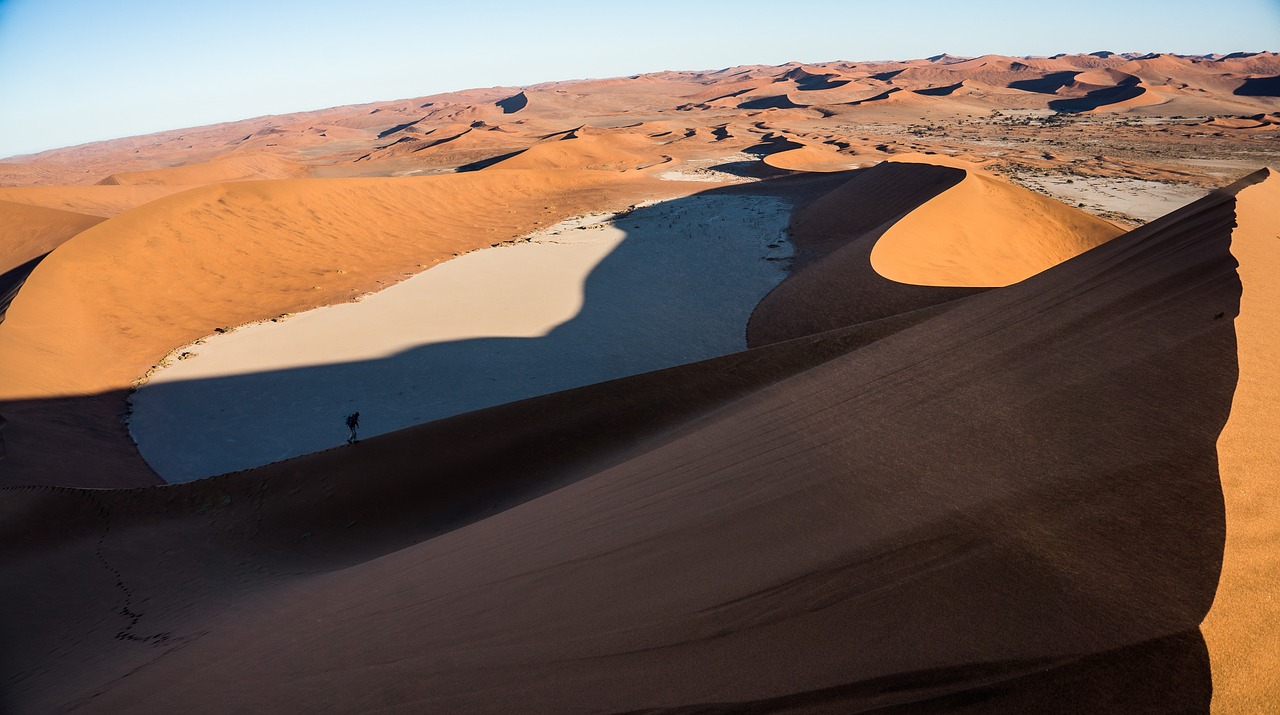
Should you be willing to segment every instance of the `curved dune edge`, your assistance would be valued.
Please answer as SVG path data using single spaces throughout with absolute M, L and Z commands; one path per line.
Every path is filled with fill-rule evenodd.
M 887 280 L 874 271 L 868 258 L 879 236 L 893 224 L 960 182 L 966 172 L 934 163 L 886 161 L 866 169 L 849 173 L 850 177 L 794 211 L 788 231 L 797 254 L 791 275 L 764 298 L 753 312 L 747 331 L 748 344 L 755 347 L 931 308 L 977 292 L 973 289 L 915 286 Z
M 1024 713 L 1052 706 L 1154 712 L 1207 707 L 1212 687 L 1196 629 L 1213 601 L 1224 534 L 1215 444 L 1231 409 L 1235 332 L 1230 320 L 1240 296 L 1231 249 L 1232 198 L 1221 192 L 1010 288 L 985 291 L 923 321 L 846 327 L 701 363 L 509 404 L 255 470 L 185 485 L 133 490 L 9 489 L 0 500 L 0 555 L 13 578 L 0 581 L 6 660 L 14 707 L 46 712 L 84 701 L 91 711 L 278 708 L 316 703 L 328 710 L 686 712 L 784 709 L 855 712 L 898 706 L 912 713 L 980 705 L 983 712 Z
M 104 221 L 103 218 L 65 210 L 12 202 L 0 199 L 0 261 L 0 274 L 5 274 L 17 266 L 47 253 L 79 233 Z
M 799 148 L 782 151 L 767 155 L 763 159 L 764 163 L 775 168 L 794 171 L 817 172 L 832 172 L 843 171 L 858 167 L 862 162 L 852 156 L 839 153 L 833 149 L 805 145 Z
M 928 286 L 973 287 L 999 287 L 1016 283 L 1110 240 L 1124 232 L 1119 227 L 1048 198 L 967 169 L 963 181 L 902 218 L 879 237 L 869 258 L 877 274 L 896 282 Z
M 220 328 L 353 299 L 460 253 L 512 239 L 569 216 L 607 208 L 618 209 L 640 199 L 686 195 L 699 187 L 654 180 L 632 180 L 607 172 L 488 172 L 393 179 L 305 179 L 217 184 L 162 198 L 89 228 L 60 246 L 37 267 L 14 300 L 0 329 L 0 389 L 9 453 L 0 476 L 8 484 L 51 480 L 88 486 L 111 486 L 99 481 L 108 475 L 86 471 L 96 449 L 119 461 L 115 485 L 153 483 L 155 478 L 135 455 L 119 421 L 124 391 L 169 351 Z M 55 399 L 103 396 L 95 410 L 77 409 L 69 419 Z
M 596 129 L 584 126 L 569 133 L 534 145 L 514 156 L 494 164 L 489 170 L 519 169 L 524 170 L 564 170 L 568 169 L 625 171 L 646 168 L 670 160 L 654 155 L 655 142 L 647 137 L 628 133 Z
M 1280 382 L 1277 378 L 1276 357 L 1280 352 L 1280 181 L 1270 169 L 1264 182 L 1255 175 L 1236 194 L 1236 224 L 1230 250 L 1239 262 L 1238 274 L 1243 286 L 1239 315 L 1235 318 L 1239 375 L 1230 416 L 1218 441 L 1219 466 L 1226 507 L 1227 534 L 1222 572 L 1213 606 L 1202 626 L 1213 668 L 1213 713 L 1259 713 L 1274 708 L 1280 688 L 1280 665 L 1275 644 L 1280 643 L 1280 508 L 1280 440 L 1277 435 Z

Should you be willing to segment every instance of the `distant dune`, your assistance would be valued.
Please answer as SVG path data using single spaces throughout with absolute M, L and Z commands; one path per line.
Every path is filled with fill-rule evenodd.
M 306 174 L 306 169 L 293 162 L 275 156 L 259 154 L 231 156 L 205 162 L 162 169 L 117 173 L 103 179 L 100 183 L 106 185 L 154 185 L 187 186 L 239 180 L 295 178 Z
M 1100 52 L 1094 54 L 762 65 L 490 88 L 240 121 L 54 150 L 0 164 L 0 712 L 883 713 L 1263 713 L 1280 709 L 1275 643 L 1280 640 L 1280 503 L 1277 499 L 1280 314 L 1280 148 L 1280 55 L 1270 52 L 1195 56 Z M 362 429 L 349 444 L 343 418 L 358 410 Z

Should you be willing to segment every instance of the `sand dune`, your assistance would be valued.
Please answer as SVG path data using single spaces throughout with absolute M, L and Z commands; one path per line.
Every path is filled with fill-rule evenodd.
M 555 137 L 533 146 L 517 155 L 493 165 L 492 169 L 507 170 L 519 169 L 535 170 L 590 169 L 620 171 L 640 169 L 665 162 L 664 157 L 654 155 L 652 140 L 632 134 L 608 132 L 586 128 L 580 128 L 564 135 Z
M 0 255 L 0 273 L 5 273 L 18 265 L 49 252 L 73 236 L 92 226 L 102 222 L 104 218 L 57 209 L 0 200 L 0 247 L 4 248 Z
M 883 278 L 872 268 L 869 257 L 880 233 L 965 178 L 964 170 L 925 164 L 886 162 L 854 174 L 850 180 L 839 174 L 831 177 L 839 183 L 795 212 L 789 230 L 798 255 L 792 276 L 762 300 L 748 325 L 748 344 L 760 346 L 912 313 L 954 300 L 975 291 L 962 289 L 911 286 Z
M 0 187 L 0 201 L 44 207 L 104 218 L 110 217 L 152 201 L 194 187 L 186 186 L 148 185 L 138 186 L 91 186 L 40 186 Z
M 615 174 L 564 171 L 551 173 L 491 172 L 391 180 L 313 179 L 216 185 L 164 198 L 100 224 L 61 246 L 35 270 L 0 325 L 0 366 L 10 378 L 0 386 L 9 452 L 2 477 L 9 483 L 73 477 L 74 483 L 100 485 L 104 476 L 83 471 L 89 464 L 55 470 L 41 461 L 70 459 L 67 442 L 80 442 L 83 428 L 101 417 L 95 412 L 68 420 L 51 398 L 104 394 L 125 389 L 174 347 L 191 342 L 213 330 L 347 300 L 457 254 L 508 240 L 586 209 L 619 208 L 647 195 L 679 195 L 692 190 L 673 183 L 627 184 L 623 195 Z M 115 422 L 102 439 L 119 439 L 120 423 Z M 127 470 L 117 476 L 130 484 Z
M 903 283 L 938 286 L 991 287 L 1016 283 L 1122 234 L 1120 228 L 1055 201 L 969 170 L 960 182 L 893 225 L 880 236 L 870 254 L 871 266 L 883 277 Z
M 777 168 L 798 171 L 841 171 L 856 167 L 863 162 L 852 156 L 839 153 L 835 147 L 806 145 L 796 149 L 791 149 L 766 155 L 763 159 L 764 164 Z
M 112 174 L 98 183 L 106 185 L 152 185 L 189 186 L 231 181 L 266 179 L 295 178 L 306 174 L 306 168 L 288 160 L 268 154 L 249 154 L 232 156 L 199 163 L 154 170 Z
M 0 200 L 0 320 L 2 320 L 10 304 L 29 274 L 44 255 L 82 231 L 101 222 L 102 218 L 55 209 Z
M 466 415 L 254 472 L 160 489 L 101 492 L 34 490 L 5 492 L 7 543 L 23 546 L 0 590 L 5 613 L 24 613 L 21 628 L 6 620 L 6 667 L 20 679 L 7 696 L 16 708 L 151 711 L 312 704 L 339 711 L 377 708 L 499 712 L 782 709 L 843 712 L 892 707 L 910 713 L 965 708 L 991 712 L 1203 709 L 1217 692 L 1197 627 L 1213 601 L 1224 535 L 1214 442 L 1232 412 L 1233 374 L 1213 368 L 1235 355 L 1232 320 L 1240 295 L 1231 252 L 1234 198 L 1223 192 L 1013 286 L 971 295 L 949 310 L 898 329 L 847 328 L 685 367 Z M 671 420 L 653 424 L 607 405 L 654 404 Z M 57 519 L 57 535 L 33 527 Z M 895 175 L 927 170 L 904 164 Z
M 1269 52 L 1196 56 L 1099 52 L 1093 54 L 758 65 L 482 89 L 259 118 L 59 149 L 0 163 L 0 301 L 9 303 L 0 334 L 0 712 L 531 712 L 1255 713 L 1276 710 L 1277 439 L 1277 177 L 1259 166 L 1280 161 L 1280 55 Z M 365 440 L 345 446 L 347 410 L 365 413 Z M 169 480 L 246 470 L 168 485 L 141 455 L 145 451 Z M 776 236 L 788 206 L 790 248 Z
M 448 262 L 357 302 L 326 308 L 208 338 L 182 351 L 183 359 L 155 372 L 134 396 L 130 429 L 149 464 L 169 483 L 210 476 L 338 446 L 348 437 L 341 418 L 358 410 L 367 437 L 482 408 L 744 350 L 747 319 L 762 296 L 785 276 L 785 227 L 790 207 L 779 199 L 757 196 L 710 195 L 644 206 L 617 218 L 607 215 L 566 221 L 532 235 L 526 242 L 477 251 Z
M 1280 687 L 1274 644 L 1280 640 L 1280 604 L 1276 600 L 1276 574 L 1280 572 L 1280 528 L 1277 480 L 1280 470 L 1280 445 L 1275 438 L 1276 406 L 1280 400 L 1280 382 L 1272 365 L 1280 345 L 1280 293 L 1275 278 L 1280 267 L 1277 232 L 1280 222 L 1280 183 L 1273 169 L 1246 179 L 1230 189 L 1235 195 L 1236 227 L 1232 234 L 1231 253 L 1239 263 L 1238 276 L 1243 286 L 1239 314 L 1235 320 L 1239 377 L 1228 420 L 1216 444 L 1226 510 L 1226 542 L 1221 575 L 1213 606 L 1202 626 L 1213 666 L 1215 712 L 1234 713 L 1262 712 L 1274 706 Z

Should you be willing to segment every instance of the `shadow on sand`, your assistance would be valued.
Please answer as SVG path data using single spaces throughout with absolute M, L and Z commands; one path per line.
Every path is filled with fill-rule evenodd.
M 260 469 L 152 490 L 11 489 L 0 500 L 0 567 L 0 664 L 18 705 L 65 693 L 76 656 L 111 668 L 110 687 L 172 682 L 159 669 L 189 653 L 235 654 L 216 662 L 228 672 L 281 661 L 304 664 L 312 640 L 283 640 L 268 627 L 236 640 L 190 616 L 191 603 L 218 615 L 261 606 L 256 595 L 290 583 L 301 593 L 328 587 L 340 607 L 369 586 L 348 568 L 420 543 L 412 568 L 391 574 L 415 608 L 337 611 L 342 628 L 386 617 L 393 626 L 349 636 L 381 655 L 389 645 L 375 639 L 426 621 L 425 634 L 455 629 L 466 648 L 478 647 L 472 629 L 491 627 L 539 667 L 562 667 L 604 692 L 631 675 L 684 690 L 637 712 L 1176 712 L 1207 713 L 1213 686 L 1203 637 L 1196 628 L 1214 598 L 1226 528 L 1215 448 L 1236 385 L 1234 325 L 1241 290 L 1230 249 L 1233 211 L 1212 196 L 1020 284 L 975 295 L 911 333 L 915 324 L 851 326 L 670 369 L 469 413 Z M 744 671 L 771 684 L 768 698 L 706 701 L 703 685 L 737 680 Z M 522 698 L 541 674 L 513 668 L 463 681 L 469 693 L 507 688 Z M 580 639 L 607 637 L 606 657 L 565 658 L 567 637 L 544 644 L 536 636 L 557 627 Z M 824 668 L 835 658 L 853 664 L 822 683 L 794 688 L 787 668 Z M 627 632 L 670 624 L 670 651 L 635 650 Z M 454 667 L 444 647 L 420 675 Z M 328 612 L 266 615 L 312 625 Z M 177 643 L 172 653 L 136 647 L 141 638 Z M 724 595 L 666 601 L 724 583 Z M 490 519 L 521 503 L 523 521 Z M 880 663 L 895 654 L 908 664 L 886 674 Z M 328 679 L 349 678 L 348 668 L 316 670 Z M 261 640 L 278 647 L 256 653 L 240 645 Z M 455 585 L 474 572 L 480 585 L 465 591 Z M 479 527 L 437 542 L 438 535 L 470 525 Z M 412 638 L 404 652 L 434 653 Z M 270 687 L 316 688 L 285 679 Z
M 1123 80 L 1113 87 L 1108 87 L 1090 92 L 1082 97 L 1069 99 L 1053 100 L 1048 103 L 1048 107 L 1056 112 L 1078 113 L 1091 111 L 1100 107 L 1118 103 L 1137 97 L 1143 94 L 1145 90 L 1139 86 L 1140 79 L 1136 77 L 1130 77 Z
M 747 323 L 756 304 L 785 277 L 790 256 L 784 233 L 791 204 L 761 191 L 730 188 L 636 209 L 614 221 L 626 237 L 589 271 L 582 286 L 582 306 L 577 314 L 538 337 L 481 337 L 427 343 L 380 358 L 213 377 L 155 379 L 137 391 L 130 425 L 144 456 L 165 480 L 182 481 L 248 468 L 336 446 L 348 438 L 343 416 L 360 411 L 363 436 L 371 436 L 469 411 L 745 350 Z M 520 313 L 526 301 L 510 292 L 524 289 L 545 294 L 536 278 L 509 288 L 497 284 L 469 291 L 489 273 L 478 267 L 474 277 L 436 301 L 396 293 L 394 326 L 413 334 L 417 316 L 426 327 L 449 320 L 440 310 Z M 596 226 L 566 227 L 536 243 L 488 250 L 522 252 L 501 260 L 537 261 L 535 271 L 576 260 L 577 251 L 601 251 Z M 268 345 L 285 345 L 293 334 L 287 322 L 253 329 L 275 332 Z M 335 342 L 354 339 L 334 313 L 327 313 Z M 346 319 L 362 309 L 361 320 L 378 319 L 369 308 L 377 297 L 344 309 Z M 191 348 L 197 359 L 218 345 Z M 324 360 L 328 355 L 311 352 L 300 360 Z M 548 264 L 533 251 L 555 252 Z

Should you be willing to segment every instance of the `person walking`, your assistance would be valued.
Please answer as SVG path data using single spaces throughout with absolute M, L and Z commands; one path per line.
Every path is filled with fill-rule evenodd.
M 347 441 L 348 444 L 353 444 L 357 442 L 357 433 L 359 426 L 360 413 L 357 411 L 348 415 L 345 422 L 350 432 L 350 436 Z

